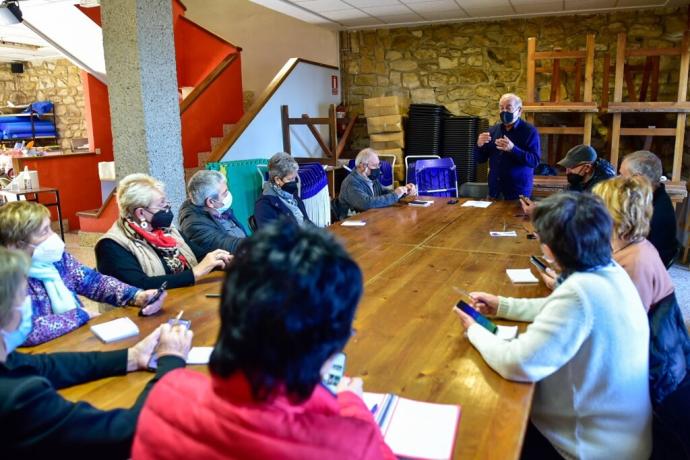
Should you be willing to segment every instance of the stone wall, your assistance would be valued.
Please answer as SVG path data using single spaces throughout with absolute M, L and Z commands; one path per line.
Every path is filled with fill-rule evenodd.
M 586 33 L 596 33 L 594 98 L 598 103 L 601 99 L 604 55 L 609 52 L 614 60 L 618 32 L 627 32 L 628 47 L 677 47 L 687 26 L 686 8 L 672 9 L 642 10 L 609 14 L 535 18 L 485 22 L 458 23 L 418 27 L 342 32 L 341 37 L 341 61 L 344 101 L 350 111 L 362 113 L 362 100 L 368 97 L 386 95 L 408 95 L 412 102 L 444 104 L 454 114 L 487 117 L 492 124 L 498 120 L 498 98 L 505 92 L 515 92 L 524 96 L 526 88 L 526 69 L 527 37 L 537 37 L 537 50 L 568 49 L 584 49 Z M 663 57 L 661 61 L 660 100 L 676 100 L 679 58 Z M 606 135 L 610 125 L 610 116 L 596 116 L 593 144 L 601 149 L 606 148 Z M 369 145 L 365 126 L 360 125 L 355 133 L 353 150 Z M 541 75 L 538 80 L 539 97 L 548 101 L 550 89 L 550 75 Z M 561 91 L 565 99 L 571 98 L 574 87 L 573 74 L 566 76 Z M 673 148 L 672 140 L 656 138 L 654 146 L 665 151 Z M 638 138 L 623 138 L 623 145 L 642 141 Z M 609 98 L 613 98 L 613 72 L 611 72 Z
M 83 88 L 78 68 L 66 59 L 24 62 L 24 72 L 20 74 L 11 73 L 10 63 L 0 63 L 0 106 L 4 106 L 11 102 L 16 105 L 30 103 L 35 101 L 48 100 L 53 102 L 55 110 L 59 145 L 66 150 L 71 149 L 70 140 L 74 138 L 85 138 L 87 135 L 84 118 L 84 101 Z

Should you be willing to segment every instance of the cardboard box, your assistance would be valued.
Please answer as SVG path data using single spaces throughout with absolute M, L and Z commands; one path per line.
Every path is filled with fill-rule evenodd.
M 399 132 L 396 133 L 370 134 L 370 146 L 376 150 L 389 149 L 397 149 L 404 148 L 404 132 Z
M 400 96 L 387 96 L 385 97 L 380 97 L 364 99 L 364 111 L 365 117 L 377 117 L 391 115 L 406 115 L 409 109 L 409 100 Z
M 396 132 L 402 132 L 402 115 L 388 115 L 386 116 L 371 117 L 367 118 L 367 126 L 369 135 L 370 134 Z

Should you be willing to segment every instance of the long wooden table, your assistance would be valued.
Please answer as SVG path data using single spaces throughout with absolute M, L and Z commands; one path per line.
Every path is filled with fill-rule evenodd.
M 531 227 L 515 202 L 497 202 L 485 209 L 446 205 L 447 199 L 434 199 L 435 204 L 427 208 L 412 207 L 401 204 L 385 209 L 371 210 L 358 216 L 368 223 L 363 227 L 346 227 L 336 224 L 329 229 L 341 239 L 364 272 L 365 292 L 357 313 L 354 327 L 358 331 L 347 346 L 347 374 L 364 378 L 366 391 L 391 392 L 413 399 L 462 405 L 462 412 L 454 458 L 515 458 L 519 456 L 533 396 L 534 385 L 506 381 L 488 367 L 464 335 L 463 328 L 451 310 L 458 298 L 452 286 L 470 290 L 483 290 L 509 296 L 536 297 L 547 293 L 545 285 L 513 285 L 505 274 L 505 268 L 528 268 L 530 254 L 539 253 L 538 243 L 525 237 Z M 180 309 L 185 309 L 185 317 L 192 320 L 195 346 L 214 345 L 218 330 L 218 299 L 205 298 L 205 293 L 219 293 L 222 274 L 212 274 L 193 287 L 171 290 L 163 313 L 155 317 L 137 317 L 138 308 L 114 309 L 93 320 L 98 323 L 127 315 L 142 329 L 139 337 L 108 345 L 103 344 L 85 327 L 45 344 L 24 351 L 47 352 L 74 350 L 111 350 L 132 345 Z M 101 408 L 127 407 L 132 404 L 151 375 L 143 371 L 81 385 L 60 391 L 71 400 L 86 400 Z M 497 238 L 489 236 L 489 230 L 505 229 L 517 231 L 517 238 Z M 200 371 L 207 372 L 205 366 L 194 366 Z

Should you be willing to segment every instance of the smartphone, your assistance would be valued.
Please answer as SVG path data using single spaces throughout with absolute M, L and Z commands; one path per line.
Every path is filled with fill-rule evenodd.
M 545 273 L 547 268 L 547 264 L 538 257 L 533 255 L 530 258 L 530 262 L 540 271 Z
M 346 357 L 345 353 L 341 352 L 336 355 L 333 361 L 331 368 L 325 378 L 324 378 L 322 383 L 330 390 L 334 393 L 336 392 L 336 389 L 344 374 L 345 367 L 346 361 Z
M 458 199 L 451 199 L 447 201 L 447 204 L 451 205 L 456 204 L 458 203 Z
M 477 323 L 484 327 L 491 332 L 495 334 L 498 329 L 496 325 L 487 318 L 480 313 L 465 302 L 461 300 L 455 306 L 473 318 Z
M 175 317 L 168 320 L 168 325 L 174 326 L 177 324 L 184 326 L 187 330 L 191 329 L 191 320 L 179 319 L 179 324 Z M 148 369 L 154 371 L 157 369 L 157 360 L 158 358 L 156 353 L 154 352 L 151 357 L 147 365 Z
M 147 305 L 147 306 L 152 304 L 156 302 L 161 296 L 167 287 L 167 281 L 164 281 L 153 296 L 148 300 Z

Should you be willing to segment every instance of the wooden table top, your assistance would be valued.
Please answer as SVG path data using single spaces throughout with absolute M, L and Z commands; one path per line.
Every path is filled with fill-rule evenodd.
M 366 290 L 357 312 L 354 328 L 358 331 L 347 346 L 347 375 L 364 377 L 365 391 L 392 392 L 412 399 L 462 405 L 461 417 L 454 458 L 515 458 L 519 456 L 530 410 L 534 385 L 506 381 L 488 367 L 464 335 L 464 331 L 451 309 L 459 297 L 451 287 L 456 286 L 468 290 L 483 290 L 509 296 L 534 297 L 548 294 L 544 285 L 513 285 L 505 273 L 505 268 L 530 268 L 528 255 L 540 252 L 537 241 L 527 239 L 523 224 L 530 228 L 515 202 L 498 202 L 485 209 L 446 205 L 447 199 L 434 199 L 435 204 L 427 208 L 410 207 L 403 204 L 384 209 L 371 210 L 358 216 L 368 223 L 363 227 L 344 227 L 338 224 L 328 228 L 341 239 L 363 270 Z M 128 315 L 140 326 L 141 334 L 137 337 L 107 345 L 102 343 L 85 327 L 45 344 L 22 351 L 37 352 L 108 350 L 131 346 L 180 309 L 185 309 L 184 318 L 191 319 L 195 346 L 214 345 L 218 331 L 218 298 L 205 298 L 206 293 L 219 292 L 222 274 L 211 274 L 195 286 L 170 290 L 164 312 L 155 317 L 141 318 L 136 308 L 116 308 L 93 320 L 92 325 Z M 121 377 L 108 378 L 62 390 L 62 394 L 70 400 L 84 400 L 104 409 L 130 406 L 152 375 L 144 371 Z M 489 230 L 502 230 L 505 221 L 508 230 L 517 230 L 518 238 L 495 238 L 488 235 Z M 207 372 L 206 366 L 191 366 L 202 372 Z

